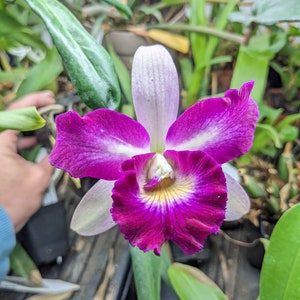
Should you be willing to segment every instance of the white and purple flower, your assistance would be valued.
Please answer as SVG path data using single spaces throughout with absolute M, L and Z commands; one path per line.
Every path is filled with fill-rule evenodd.
M 132 68 L 132 92 L 137 121 L 118 112 L 107 109 L 98 109 L 80 117 L 78 113 L 72 111 L 57 116 L 57 139 L 49 159 L 51 164 L 68 172 L 74 177 L 91 177 L 101 179 L 84 197 L 75 211 L 71 225 L 74 230 L 84 235 L 94 235 L 105 231 L 116 224 L 132 246 L 137 246 L 144 251 L 153 250 L 159 256 L 162 245 L 170 239 L 177 244 L 188 254 L 199 251 L 209 234 L 217 233 L 223 221 L 238 219 L 249 210 L 250 202 L 245 192 L 237 182 L 222 171 L 221 165 L 247 152 L 251 147 L 258 114 L 257 104 L 250 97 L 254 82 L 247 82 L 238 90 L 234 89 L 228 90 L 223 98 L 210 98 L 196 103 L 177 118 L 179 103 L 179 87 L 176 69 L 171 57 L 164 47 L 156 45 L 139 48 L 135 55 Z

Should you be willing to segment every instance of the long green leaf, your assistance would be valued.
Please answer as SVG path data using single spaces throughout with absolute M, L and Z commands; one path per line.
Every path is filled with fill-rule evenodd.
M 37 129 L 43 127 L 45 124 L 45 120 L 40 116 L 35 107 L 25 107 L 27 108 L 22 108 L 14 110 L 0 111 L 0 131 L 2 131 L 8 129 L 12 129 L 22 131 L 29 131 Z
M 0 11 L 0 44 L 3 49 L 7 50 L 12 47 L 16 47 L 22 45 L 30 46 L 41 49 L 45 50 L 46 48 L 45 44 L 41 40 L 38 36 L 31 31 L 29 27 L 27 27 L 22 24 L 13 16 L 5 9 Z
M 282 145 L 278 131 L 271 125 L 258 123 L 257 126 L 255 133 L 255 136 L 251 150 L 254 153 L 258 152 L 261 150 L 268 144 L 272 141 L 274 143 L 275 147 L 280 148 L 282 147 Z
M 25 95 L 45 88 L 49 84 L 57 78 L 57 77 L 63 70 L 61 59 L 54 46 L 47 54 L 45 58 L 38 64 L 32 67 L 28 73 L 26 77 L 19 87 L 17 93 L 17 99 Z
M 7 82 L 17 84 L 23 80 L 25 78 L 29 71 L 29 69 L 25 68 L 14 68 L 9 71 L 4 71 L 0 70 L 0 83 Z
M 184 31 L 188 33 L 193 33 L 191 32 L 200 33 L 206 35 L 210 35 L 215 37 L 233 42 L 238 44 L 242 44 L 245 42 L 245 38 L 243 35 L 222 30 L 218 29 L 214 27 L 187 24 L 178 22 L 178 23 L 173 24 L 165 23 L 155 24 L 151 24 L 147 25 L 147 29 L 159 29 L 176 31 L 180 32 Z M 203 64 L 203 61 L 200 62 Z
M 219 42 L 218 38 L 214 36 L 209 36 L 205 43 L 204 52 L 201 52 L 196 48 L 192 50 L 202 55 L 199 57 L 198 62 L 202 60 L 201 65 L 199 63 L 195 65 L 195 69 L 192 76 L 191 82 L 189 85 L 189 89 L 187 90 L 186 99 L 184 99 L 183 104 L 184 108 L 187 108 L 193 104 L 198 100 L 199 96 L 199 91 L 202 90 L 202 94 L 205 94 L 208 84 L 208 80 L 209 76 L 205 76 L 210 73 L 210 67 L 204 68 L 203 69 L 202 65 L 209 65 L 209 63 L 212 58 L 217 46 Z M 218 17 L 214 27 L 220 31 L 224 30 L 228 22 L 227 17 L 233 10 L 238 0 L 229 0 L 223 9 L 220 9 Z M 193 4 L 194 0 L 191 0 Z M 197 25 L 202 25 L 201 23 Z
M 276 129 L 279 130 L 283 129 L 284 127 L 289 125 L 296 121 L 300 120 L 300 113 L 296 113 L 298 114 L 292 114 L 287 116 L 281 121 L 276 125 Z
M 207 37 L 201 33 L 193 32 L 190 35 L 192 54 L 195 62 L 196 68 L 199 64 L 203 63 L 203 59 L 205 52 Z M 190 21 L 190 25 L 206 26 L 207 25 L 206 16 L 205 12 L 206 4 L 204 0 L 190 0 L 190 8 L 191 14 Z
M 43 20 L 54 41 L 55 44 L 62 58 L 69 75 L 81 98 L 89 106 L 94 109 L 100 107 L 107 107 L 111 109 L 117 109 L 120 102 L 120 90 L 118 80 L 110 57 L 104 48 L 85 30 L 77 19 L 73 16 L 69 10 L 58 1 L 54 0 L 25 0 L 28 4 Z
M 254 51 L 249 50 L 246 46 L 241 46 L 238 55 L 232 79 L 231 84 L 231 88 L 239 88 L 245 82 L 251 80 L 255 80 L 255 84 L 252 93 L 252 97 L 260 104 L 263 98 L 266 85 L 270 59 L 273 57 L 271 56 L 267 56 Z
M 228 23 L 228 17 L 230 13 L 234 10 L 238 1 L 239 0 L 228 0 L 227 4 L 223 8 L 219 8 L 218 10 L 218 14 L 216 19 L 215 28 L 219 30 L 224 30 L 226 27 Z M 206 48 L 204 60 L 206 61 L 210 61 L 215 53 L 216 49 L 220 42 L 220 39 L 219 39 L 214 36 L 209 36 L 208 42 Z M 211 67 L 209 66 L 205 69 L 202 86 L 201 84 L 200 96 L 205 96 L 207 93 L 208 88 L 210 81 L 210 77 Z
M 132 16 L 132 12 L 128 5 L 124 4 L 119 0 L 102 0 L 105 2 L 109 4 L 114 6 L 117 9 L 124 15 L 125 15 L 127 19 L 130 19 Z
M 193 57 L 195 64 L 190 83 L 189 83 L 186 96 L 183 102 L 183 107 L 187 108 L 195 102 L 196 102 L 200 88 L 202 83 L 204 67 L 202 66 L 206 51 L 208 37 L 200 33 L 192 32 L 190 35 L 191 45 Z M 204 0 L 190 0 L 191 12 L 190 25 L 205 26 L 207 21 L 205 12 L 206 4 Z
M 286 125 L 286 126 L 282 128 L 279 132 L 280 139 L 284 142 L 292 142 L 296 140 L 298 138 L 299 134 L 299 128 L 295 127 L 297 126 Z
M 20 243 L 17 243 L 16 246 L 10 255 L 10 264 L 15 273 L 27 279 L 29 284 L 30 283 L 38 286 L 42 284 L 42 277 L 38 269 L 35 264 L 27 253 L 21 245 Z
M 300 204 L 299 203 L 284 213 L 277 223 L 271 236 L 270 242 L 263 261 L 260 279 L 260 300 L 278 299 L 282 300 L 299 299 L 300 267 L 300 239 L 299 235 L 300 221 Z
M 132 264 L 134 274 L 134 278 L 137 294 L 139 300 L 149 299 L 154 300 L 160 300 L 160 287 L 161 277 L 160 273 L 161 269 L 161 262 L 160 257 L 156 256 L 153 252 L 147 252 L 145 253 L 137 248 L 130 247 L 131 252 Z
M 279 50 L 285 45 L 286 41 L 286 34 L 277 34 L 276 38 L 271 41 L 271 36 L 267 34 L 263 34 L 259 36 L 253 36 L 250 41 L 249 45 L 240 47 L 231 83 L 231 88 L 238 88 L 245 82 L 251 80 L 255 80 L 254 88 L 251 95 L 259 104 L 261 103 L 263 98 L 266 86 L 267 79 L 269 68 L 270 61 Z
M 283 32 L 278 32 L 273 39 L 269 33 L 251 37 L 249 44 L 240 46 L 239 52 L 235 66 L 231 83 L 231 88 L 238 88 L 245 82 L 251 80 L 255 80 L 255 84 L 251 95 L 260 106 L 263 105 L 262 101 L 264 96 L 271 59 L 283 48 L 286 43 L 287 35 Z
M 206 300 L 224 300 L 228 299 L 226 296 L 216 284 L 202 272 L 198 269 L 184 264 L 174 263 L 169 268 L 168 272 L 173 286 L 177 294 L 181 300 L 201 299 Z
M 116 69 L 116 70 L 122 90 L 124 94 L 127 101 L 132 104 L 131 80 L 130 72 L 129 71 L 124 64 L 121 59 L 117 54 L 113 47 L 112 43 L 109 37 L 107 36 L 106 38 L 107 48 L 114 64 Z
M 271 25 L 275 24 L 279 22 L 290 21 L 300 21 L 300 1 L 290 0 L 284 0 L 286 1 L 278 0 L 255 0 L 253 6 L 252 12 L 252 16 L 246 15 L 240 12 L 233 13 L 230 17 L 231 21 L 244 23 L 244 24 L 248 25 L 252 22 L 262 24 Z
M 223 31 L 228 23 L 228 18 L 229 14 L 233 11 L 238 1 L 236 0 L 229 0 L 225 7 L 222 9 L 220 9 L 215 26 L 216 29 L 221 30 Z M 220 40 L 213 36 L 210 36 L 208 41 L 205 60 L 210 60 Z

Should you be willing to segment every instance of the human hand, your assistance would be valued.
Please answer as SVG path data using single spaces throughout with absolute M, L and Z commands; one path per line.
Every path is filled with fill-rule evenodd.
M 48 161 L 48 156 L 38 163 L 33 163 L 26 160 L 17 153 L 16 151 L 33 146 L 36 142 L 36 137 L 30 137 L 18 138 L 19 131 L 7 130 L 0 133 L 0 204 L 5 208 L 11 219 L 14 225 L 16 232 L 20 230 L 34 213 L 40 208 L 44 193 L 48 186 L 53 172 L 53 168 Z M 31 106 L 41 107 L 55 103 L 53 92 L 46 91 L 29 95 L 20 100 L 13 103 L 8 109 L 14 109 Z

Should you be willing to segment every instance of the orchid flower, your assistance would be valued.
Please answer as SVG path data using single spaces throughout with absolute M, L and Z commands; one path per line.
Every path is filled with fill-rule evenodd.
M 102 233 L 116 224 L 132 246 L 136 246 L 145 251 L 153 250 L 158 255 L 163 244 L 170 240 L 179 245 L 187 255 L 200 250 L 209 234 L 218 232 L 223 221 L 238 219 L 249 210 L 249 198 L 240 185 L 222 170 L 222 164 L 247 152 L 251 147 L 258 114 L 257 104 L 249 96 L 255 82 L 247 82 L 239 90 L 233 89 L 227 91 L 223 98 L 211 98 L 198 102 L 185 111 L 177 118 L 179 103 L 179 86 L 176 68 L 168 51 L 163 46 L 155 45 L 139 48 L 134 57 L 132 68 L 132 88 L 133 100 L 137 121 L 116 111 L 103 108 L 92 111 L 81 118 L 77 112 L 72 111 L 56 116 L 57 139 L 49 158 L 51 164 L 68 172 L 74 177 L 91 177 L 100 179 L 82 199 L 73 216 L 71 227 L 79 233 L 85 235 L 92 235 Z

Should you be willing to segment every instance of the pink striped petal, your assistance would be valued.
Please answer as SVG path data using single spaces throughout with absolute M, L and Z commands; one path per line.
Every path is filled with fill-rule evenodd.
M 132 170 L 129 169 L 130 164 L 122 177 L 116 181 L 113 191 L 113 202 L 112 215 L 120 230 L 133 246 L 137 246 L 144 251 L 153 250 L 159 256 L 161 247 L 166 241 L 171 240 L 178 244 L 187 254 L 193 253 L 201 249 L 205 240 L 209 234 L 218 232 L 225 216 L 225 209 L 227 197 L 225 178 L 220 166 L 206 154 L 200 151 L 166 151 L 163 156 L 173 169 L 174 177 L 165 178 L 152 188 L 144 187 L 151 180 L 150 176 L 152 163 L 156 161 L 154 154 L 138 155 L 131 160 Z
M 165 148 L 165 139 L 168 128 L 175 120 L 178 114 L 179 98 L 179 88 L 177 72 L 174 64 L 172 58 L 169 53 L 163 46 L 155 45 L 156 46 L 139 47 L 135 54 L 132 67 L 132 89 L 133 99 L 137 120 L 146 128 L 150 135 L 151 139 L 151 150 L 157 152 L 163 152 Z
M 250 149 L 254 135 L 255 125 L 258 118 L 258 109 L 257 105 L 250 96 L 254 83 L 255 82 L 251 81 L 244 84 L 239 90 L 233 89 L 226 92 L 224 98 L 212 98 L 203 100 L 186 110 L 173 124 L 168 131 L 166 144 L 167 149 L 173 149 L 178 151 L 185 150 L 200 150 L 210 155 L 220 163 L 226 162 L 238 156 L 246 153 Z
M 50 163 L 55 166 L 68 172 L 72 177 L 90 177 L 109 180 L 114 180 L 118 178 L 122 172 L 121 167 L 123 162 L 134 155 L 149 152 L 150 145 L 149 136 L 144 127 L 132 119 L 115 111 L 104 109 L 99 109 L 89 113 L 81 118 L 77 112 L 70 112 L 60 115 L 56 118 L 57 132 L 57 139 L 49 158 Z
M 102 233 L 108 230 L 113 227 L 115 223 L 112 219 L 110 212 L 112 205 L 112 200 L 111 196 L 114 183 L 113 181 L 108 181 L 100 180 L 87 192 L 80 202 L 75 211 L 72 218 L 71 225 L 71 229 L 82 235 L 90 236 Z

